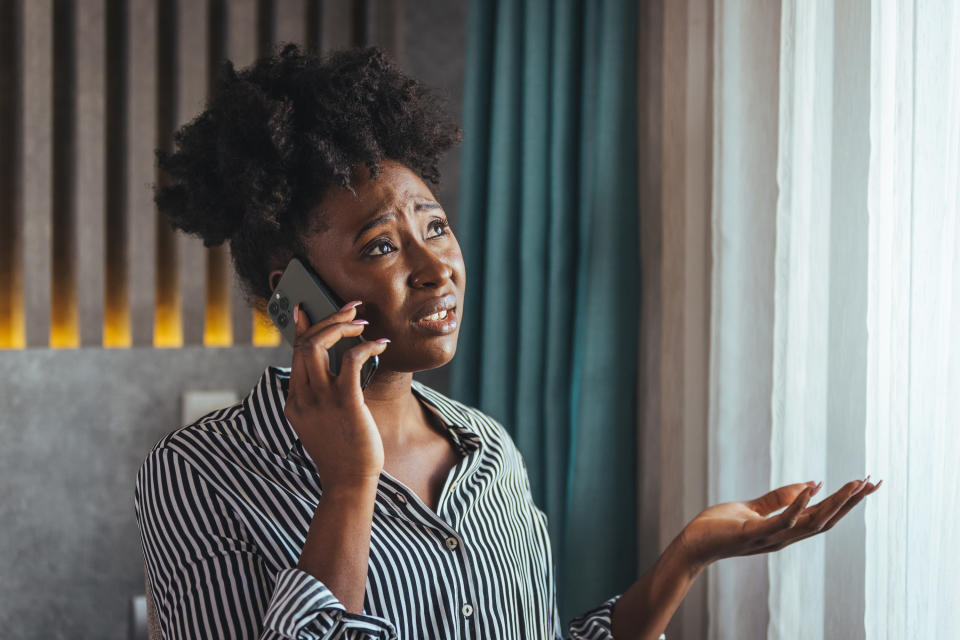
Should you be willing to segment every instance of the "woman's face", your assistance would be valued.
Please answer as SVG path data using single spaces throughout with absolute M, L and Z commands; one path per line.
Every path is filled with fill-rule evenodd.
M 344 301 L 361 300 L 357 316 L 370 322 L 362 334 L 367 339 L 389 338 L 392 342 L 380 357 L 380 366 L 386 370 L 412 372 L 431 369 L 447 364 L 455 353 L 465 290 L 465 269 L 459 245 L 447 223 L 445 214 L 430 190 L 416 174 L 400 163 L 385 160 L 377 179 L 371 179 L 367 170 L 356 171 L 350 182 L 357 196 L 339 187 L 329 189 L 312 214 L 323 216 L 325 229 L 307 237 L 308 259 L 323 280 Z

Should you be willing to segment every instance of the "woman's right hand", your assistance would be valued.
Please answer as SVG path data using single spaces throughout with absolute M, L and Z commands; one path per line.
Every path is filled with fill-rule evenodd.
M 353 302 L 311 326 L 305 314 L 294 308 L 295 337 L 288 395 L 283 412 L 316 465 L 324 492 L 335 486 L 366 486 L 377 481 L 384 464 L 384 451 L 378 427 L 365 403 L 360 381 L 361 367 L 369 357 L 383 353 L 389 340 L 364 342 L 353 347 L 344 354 L 339 375 L 332 374 L 329 365 L 328 349 L 345 336 L 360 336 L 367 322 L 356 318 L 356 308 L 361 302 Z

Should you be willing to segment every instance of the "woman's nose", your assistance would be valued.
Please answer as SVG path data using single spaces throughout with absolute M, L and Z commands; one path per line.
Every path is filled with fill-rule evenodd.
M 411 265 L 410 284 L 415 288 L 432 287 L 437 288 L 449 282 L 453 274 L 453 268 L 443 255 L 425 247 L 421 247 L 416 253 L 415 264 Z

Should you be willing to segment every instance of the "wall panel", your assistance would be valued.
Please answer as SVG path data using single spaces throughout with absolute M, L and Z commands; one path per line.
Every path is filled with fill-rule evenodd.
M 251 64 L 258 57 L 257 36 L 257 0 L 232 0 L 228 4 L 226 29 L 227 55 L 237 69 Z M 211 280 L 211 286 L 224 287 L 223 299 L 232 324 L 232 344 L 249 345 L 252 339 L 252 313 L 245 303 L 239 283 L 233 274 L 226 243 L 214 252 L 217 257 L 213 264 L 217 277 Z
M 130 0 L 128 4 L 127 71 L 128 96 L 126 101 L 127 117 L 126 155 L 127 159 L 126 202 L 129 292 L 132 344 L 136 346 L 153 345 L 156 251 L 156 212 L 153 204 L 151 187 L 155 181 L 154 150 L 157 142 L 156 127 L 156 92 L 157 14 L 156 0 Z
M 52 0 L 38 0 L 23 3 L 23 172 L 23 209 L 25 213 L 23 221 L 23 249 L 24 261 L 23 284 L 27 346 L 48 346 L 50 335 L 51 245 L 52 129 L 52 82 L 53 52 L 51 47 L 53 8 Z
M 0 0 L 0 350 L 0 436 L 5 444 L 0 453 L 5 482 L 0 517 L 7 524 L 0 532 L 0 626 L 10 640 L 43 637 L 126 639 L 128 602 L 143 589 L 142 561 L 132 505 L 135 472 L 152 444 L 179 426 L 179 395 L 188 390 L 230 389 L 244 395 L 266 364 L 290 365 L 290 348 L 251 349 L 251 315 L 234 284 L 227 246 L 205 249 L 200 239 L 178 232 L 165 238 L 160 232 L 167 223 L 153 204 L 153 187 L 158 179 L 154 149 L 172 144 L 171 132 L 201 112 L 220 62 L 229 55 L 240 67 L 253 61 L 261 45 L 262 16 L 270 14 L 267 43 L 295 39 L 318 51 L 352 45 L 357 7 L 363 4 L 368 38 L 396 52 L 379 33 L 399 33 L 402 25 L 389 25 L 389 12 L 403 6 L 405 22 L 419 26 L 407 41 L 418 43 L 418 58 L 408 71 L 453 96 L 450 113 L 459 114 L 465 6 L 440 0 L 401 4 L 392 0 L 382 14 L 376 2 L 297 0 Z M 54 270 L 54 200 L 68 223 L 59 240 L 66 248 L 67 295 L 75 300 L 76 349 L 51 350 L 51 315 L 61 314 L 63 301 L 51 298 Z M 445 203 L 455 223 L 457 173 L 444 172 Z M 442 370 L 416 376 L 445 391 L 446 373 Z M 209 318 L 220 318 L 223 330 L 216 341 L 204 338 Z M 54 11 L 68 17 L 55 31 Z M 256 344 L 280 344 L 275 333 Z M 54 136 L 55 107 L 63 119 Z M 166 315 L 157 311 L 163 299 L 171 308 Z M 443 160 L 457 167 L 455 150 Z M 184 348 L 155 349 L 160 342 Z M 211 344 L 233 345 L 224 349 L 204 349 Z
M 1 113 L 9 142 L 0 161 L 0 201 L 3 207 L 3 260 L 0 264 L 0 346 L 90 346 L 277 345 L 281 337 L 267 321 L 248 309 L 230 263 L 229 244 L 205 249 L 200 239 L 174 231 L 153 204 L 153 190 L 165 178 L 156 170 L 155 148 L 172 152 L 174 131 L 201 113 L 225 58 L 241 69 L 282 42 L 295 42 L 307 49 L 324 51 L 363 44 L 380 45 L 402 65 L 404 16 L 428 12 L 405 9 L 400 1 L 334 0 L 313 3 L 306 0 L 82 0 L 19 1 L 4 3 L 3 98 Z M 459 104 L 459 89 L 452 92 Z
M 291 42 L 306 46 L 307 26 L 307 8 L 305 0 L 273 0 L 274 13 L 272 43 Z
M 209 13 L 206 3 L 189 0 L 180 0 L 177 8 L 178 34 L 177 52 L 178 84 L 175 126 L 179 127 L 190 121 L 200 113 L 207 98 L 208 79 Z M 179 291 L 184 345 L 202 345 L 205 307 L 205 249 L 200 238 L 178 232 L 178 251 Z
M 23 301 L 23 263 L 22 138 L 22 86 L 23 82 L 22 39 L 23 24 L 21 3 L 17 0 L 0 3 L 0 139 L 5 143 L 0 146 L 0 349 L 25 347 L 25 335 Z
M 77 4 L 76 26 L 77 92 L 77 136 L 75 184 L 77 225 L 77 276 L 80 331 L 80 343 L 85 346 L 100 346 L 103 340 L 104 272 L 105 265 L 104 252 L 105 235 L 104 226 L 105 191 L 104 171 L 105 165 L 105 0 L 92 0 Z

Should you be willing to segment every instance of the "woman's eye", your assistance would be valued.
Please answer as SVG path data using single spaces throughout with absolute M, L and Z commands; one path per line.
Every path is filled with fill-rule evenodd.
M 448 221 L 444 220 L 436 220 L 430 223 L 430 229 L 436 232 L 429 235 L 428 237 L 435 237 L 444 234 L 449 225 Z
M 391 244 L 385 241 L 381 241 L 373 244 L 369 248 L 366 255 L 374 255 L 372 256 L 383 255 L 392 252 L 393 248 Z

